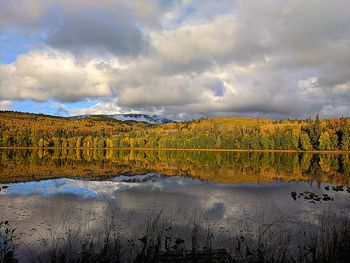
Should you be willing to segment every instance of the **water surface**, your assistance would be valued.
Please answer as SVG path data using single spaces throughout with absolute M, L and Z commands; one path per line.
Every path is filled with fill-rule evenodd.
M 9 220 L 13 226 L 17 228 L 18 257 L 24 262 L 28 259 L 28 253 L 40 253 L 43 244 L 48 243 L 52 236 L 64 236 L 68 231 L 76 230 L 80 233 L 100 233 L 102 228 L 113 219 L 116 230 L 126 242 L 140 238 L 146 230 L 148 222 L 157 215 L 161 215 L 162 225 L 172 227 L 172 234 L 190 240 L 194 223 L 199 229 L 199 237 L 204 240 L 209 229 L 213 236 L 212 243 L 219 247 L 226 246 L 228 238 L 235 234 L 245 231 L 251 233 L 268 222 L 275 222 L 276 226 L 281 224 L 293 231 L 304 224 L 317 224 L 318 217 L 326 211 L 338 214 L 347 214 L 350 207 L 350 193 L 346 192 L 350 176 L 350 160 L 348 154 L 337 154 L 234 152 L 172 151 L 83 150 L 28 150 L 2 149 L 0 153 L 0 180 L 2 187 L 0 194 L 0 219 Z M 310 191 L 320 196 L 327 194 L 333 201 L 312 201 L 298 194 Z M 332 186 L 345 186 L 342 190 L 332 190 Z M 296 200 L 292 198 L 290 192 L 298 192 Z

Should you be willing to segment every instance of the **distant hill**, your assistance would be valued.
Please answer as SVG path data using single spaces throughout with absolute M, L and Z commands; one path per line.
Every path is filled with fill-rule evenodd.
M 174 122 L 171 120 L 166 118 L 162 118 L 156 115 L 138 114 L 115 114 L 113 115 L 94 115 L 97 116 L 103 116 L 111 118 L 116 120 L 123 121 L 128 121 L 145 122 L 151 124 L 162 124 Z M 80 116 L 74 116 L 70 118 L 73 118 L 82 119 L 90 116 L 92 115 L 82 115 Z
M 3 111 L 0 115 L 0 147 L 46 147 L 69 148 L 168 148 L 187 149 L 231 149 L 254 150 L 289 150 L 350 151 L 350 118 L 321 119 L 317 116 L 315 120 L 279 120 L 252 118 L 227 117 L 207 118 L 182 122 L 175 122 L 155 116 L 140 114 L 114 115 L 86 115 L 66 118 L 37 114 Z

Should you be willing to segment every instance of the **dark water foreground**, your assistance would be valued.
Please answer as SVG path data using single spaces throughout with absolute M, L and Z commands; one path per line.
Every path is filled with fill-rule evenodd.
M 350 195 L 348 188 L 350 165 L 349 156 L 344 154 L 260 153 L 236 152 L 126 151 L 112 151 L 80 150 L 76 151 L 0 150 L 0 222 L 0 263 L 5 251 L 14 251 L 14 257 L 21 262 L 333 262 L 348 262 L 350 247 Z

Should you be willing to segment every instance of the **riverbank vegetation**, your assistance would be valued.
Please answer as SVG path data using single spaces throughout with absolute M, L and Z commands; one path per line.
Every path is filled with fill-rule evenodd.
M 350 151 L 350 122 L 349 118 L 322 119 L 317 115 L 315 119 L 297 120 L 280 120 L 226 117 L 204 119 L 155 125 L 133 121 L 123 122 L 104 116 L 87 116 L 83 118 L 65 118 L 34 114 L 13 112 L 0 112 L 0 147 L 81 148 L 163 148 L 202 149 L 236 149 L 259 150 L 303 150 L 334 151 Z
M 15 234 L 16 229 L 11 227 L 8 220 L 1 220 L 1 217 L 0 219 L 0 263 L 8 263 L 13 262 L 14 258 L 14 255 L 16 247 L 14 242 L 15 242 Z
M 161 211 L 160 211 L 144 219 L 144 227 L 130 237 L 121 230 L 117 214 L 112 214 L 106 218 L 104 224 L 95 229 L 85 229 L 83 225 L 71 226 L 62 223 L 58 229 L 50 229 L 42 236 L 40 246 L 34 249 L 29 248 L 28 262 L 121 262 L 147 263 L 154 262 L 212 262 L 263 263 L 271 262 L 292 263 L 296 262 L 303 263 L 316 262 L 325 263 L 335 263 L 348 262 L 350 255 L 350 224 L 349 217 L 345 215 L 338 215 L 325 210 L 313 220 L 298 223 L 287 217 L 277 217 L 273 219 L 267 219 L 266 215 L 242 219 L 236 232 L 225 231 L 225 226 L 217 229 L 207 224 L 202 225 L 200 221 L 188 222 L 188 225 L 169 225 Z M 0 253 L 0 262 L 15 262 L 14 253 L 11 257 L 6 261 L 1 261 Z

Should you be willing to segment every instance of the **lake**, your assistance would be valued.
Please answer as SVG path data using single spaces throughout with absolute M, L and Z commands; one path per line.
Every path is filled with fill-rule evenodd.
M 15 256 L 20 262 L 43 261 L 63 255 L 67 258 L 84 257 L 89 258 L 107 255 L 121 262 L 129 262 L 158 253 L 165 257 L 170 254 L 175 257 L 188 251 L 224 251 L 236 260 L 242 262 L 249 257 L 261 257 L 275 259 L 300 257 L 305 261 L 315 256 L 323 256 L 324 251 L 317 242 L 331 240 L 334 234 L 330 226 L 347 226 L 350 208 L 350 191 L 348 187 L 350 176 L 350 155 L 343 153 L 323 153 L 191 151 L 91 149 L 68 150 L 40 149 L 0 149 L 0 221 L 9 221 L 10 228 L 15 228 L 13 244 L 16 248 Z M 315 245 L 314 251 L 308 247 L 311 243 Z

